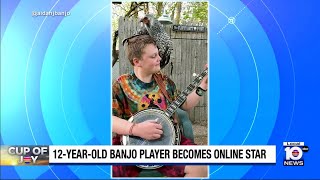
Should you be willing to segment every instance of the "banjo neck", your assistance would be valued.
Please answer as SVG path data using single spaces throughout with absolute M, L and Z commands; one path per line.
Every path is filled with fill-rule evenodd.
M 187 98 L 188 95 L 199 85 L 201 81 L 208 73 L 208 68 L 206 68 L 201 74 L 197 75 L 197 76 L 189 86 L 181 93 L 179 95 L 176 99 L 176 100 L 171 103 L 168 107 L 165 112 L 165 115 L 170 118 L 175 112 L 177 109 L 179 107 L 184 103 Z

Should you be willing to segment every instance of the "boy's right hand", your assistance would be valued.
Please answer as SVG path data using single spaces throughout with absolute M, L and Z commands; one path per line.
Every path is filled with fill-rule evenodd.
M 162 129 L 162 125 L 157 122 L 157 120 L 148 120 L 141 123 L 136 124 L 133 128 L 132 131 L 133 135 L 138 136 L 144 139 L 149 140 L 154 140 L 160 138 L 163 133 Z

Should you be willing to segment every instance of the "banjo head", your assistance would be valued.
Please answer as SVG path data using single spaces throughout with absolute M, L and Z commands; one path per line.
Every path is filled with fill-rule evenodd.
M 163 111 L 156 109 L 146 109 L 148 110 L 141 111 L 136 114 L 129 119 L 128 121 L 130 122 L 139 123 L 143 122 L 147 120 L 157 120 L 158 123 L 162 125 L 163 135 L 162 133 L 161 137 L 155 140 L 146 140 L 136 136 L 122 136 L 122 144 L 125 145 L 176 145 L 180 144 L 180 131 L 179 126 L 175 126 L 171 120 L 171 119 L 167 117 Z M 162 165 L 137 165 L 137 167 L 144 169 L 156 169 L 162 167 Z
M 149 120 L 157 120 L 158 123 L 162 125 L 162 127 L 163 133 L 159 139 L 153 140 L 146 140 L 136 136 L 123 136 L 122 143 L 123 141 L 123 145 L 175 145 L 180 143 L 180 134 L 175 132 L 177 132 L 178 125 L 176 128 L 172 123 L 171 119 L 166 116 L 163 111 L 156 109 L 146 109 L 148 110 L 141 111 L 136 114 L 129 119 L 129 122 L 140 123 Z

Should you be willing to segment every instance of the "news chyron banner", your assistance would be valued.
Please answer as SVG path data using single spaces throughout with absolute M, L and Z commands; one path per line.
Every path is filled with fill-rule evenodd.
M 1 147 L 1 165 L 33 165 L 64 164 L 91 164 L 95 163 L 102 164 L 177 164 L 225 164 L 223 163 L 241 164 L 245 163 L 250 164 L 260 163 L 269 164 L 276 163 L 276 147 L 271 145 L 265 146 L 128 146 L 124 148 L 123 146 L 68 146 L 5 146 Z

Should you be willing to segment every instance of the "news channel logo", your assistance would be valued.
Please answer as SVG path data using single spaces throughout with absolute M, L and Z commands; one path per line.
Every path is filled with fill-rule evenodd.
M 283 163 L 284 166 L 304 166 L 304 160 L 303 155 L 304 153 L 309 151 L 309 147 L 304 144 L 304 142 L 283 142 L 284 149 L 285 153 L 285 157 Z

